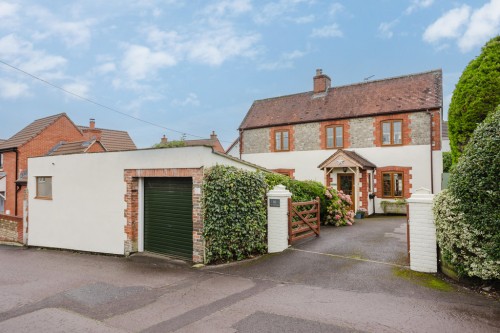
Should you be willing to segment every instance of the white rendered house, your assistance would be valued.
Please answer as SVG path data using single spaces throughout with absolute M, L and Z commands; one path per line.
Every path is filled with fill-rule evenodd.
M 362 207 L 367 209 L 369 214 L 383 212 L 379 202 L 409 198 L 412 192 L 422 186 L 436 192 L 441 189 L 442 156 L 441 150 L 442 94 L 442 71 L 438 70 L 331 88 L 331 79 L 318 69 L 313 79 L 313 91 L 255 101 L 239 127 L 239 140 L 228 153 L 234 155 L 234 147 L 239 148 L 240 158 L 301 180 L 315 180 L 343 191 L 351 196 L 356 209 Z

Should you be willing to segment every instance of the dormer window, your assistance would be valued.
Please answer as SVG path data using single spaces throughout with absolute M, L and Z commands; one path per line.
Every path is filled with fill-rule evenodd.
M 382 145 L 402 145 L 402 120 L 391 120 L 389 121 L 382 121 Z

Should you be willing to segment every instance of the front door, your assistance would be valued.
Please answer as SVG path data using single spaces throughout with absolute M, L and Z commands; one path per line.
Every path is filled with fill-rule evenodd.
M 345 194 L 349 195 L 351 199 L 352 203 L 351 207 L 350 209 L 354 210 L 354 174 L 350 173 L 352 174 L 338 174 L 337 179 L 337 187 L 339 191 L 341 190 Z

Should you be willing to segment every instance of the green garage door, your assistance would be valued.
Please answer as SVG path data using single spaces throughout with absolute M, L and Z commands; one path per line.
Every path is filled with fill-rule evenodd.
M 192 229 L 192 178 L 145 178 L 144 185 L 144 250 L 152 252 L 180 257 L 191 260 L 193 250 Z

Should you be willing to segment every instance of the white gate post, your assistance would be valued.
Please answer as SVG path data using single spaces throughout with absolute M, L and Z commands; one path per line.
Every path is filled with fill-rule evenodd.
M 431 273 L 437 272 L 437 253 L 436 230 L 432 208 L 433 200 L 434 196 L 429 189 L 420 188 L 408 199 L 409 207 L 409 217 L 410 261 L 410 269 L 415 271 Z
M 288 248 L 288 198 L 290 198 L 292 194 L 282 185 L 277 185 L 272 190 L 267 193 L 268 201 L 268 252 L 271 253 L 281 252 Z

